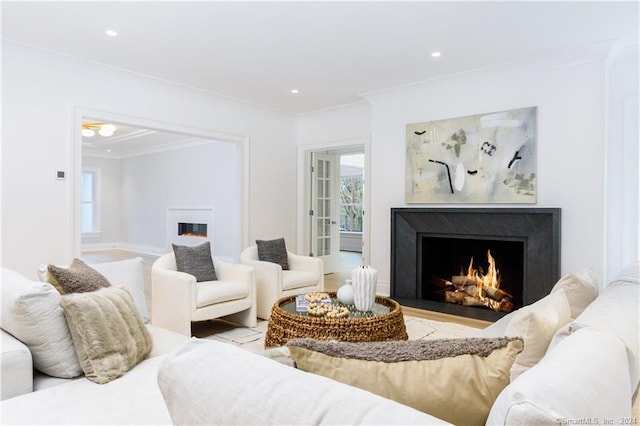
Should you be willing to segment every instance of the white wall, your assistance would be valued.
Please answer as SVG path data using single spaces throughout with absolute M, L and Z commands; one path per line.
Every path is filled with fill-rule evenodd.
M 74 116 L 83 108 L 179 126 L 201 129 L 207 133 L 227 133 L 236 138 L 248 138 L 250 142 L 249 162 L 251 166 L 247 241 L 274 236 L 285 236 L 292 251 L 296 250 L 296 168 L 295 119 L 289 115 L 111 68 L 15 44 L 2 39 L 2 245 L 2 265 L 33 277 L 36 266 L 42 263 L 68 263 L 80 241 L 73 231 L 72 183 L 78 170 L 74 170 L 74 129 Z M 55 170 L 65 170 L 69 177 L 65 180 L 55 180 Z
M 241 230 L 241 147 L 237 143 L 200 140 L 204 144 L 121 159 L 99 158 L 83 154 L 82 166 L 99 167 L 102 173 L 101 235 L 96 237 L 82 237 L 82 249 L 122 248 L 145 253 L 164 254 L 169 248 L 166 241 L 166 216 L 168 208 L 181 207 L 189 208 L 214 207 L 214 228 L 210 230 L 213 240 L 214 253 L 220 257 L 237 260 L 242 248 L 240 244 Z
M 169 248 L 166 240 L 167 208 L 195 208 L 212 207 L 214 211 L 214 227 L 209 231 L 213 236 L 213 251 L 216 256 L 238 260 L 240 251 L 241 217 L 241 177 L 238 166 L 240 162 L 240 150 L 238 144 L 214 142 L 209 144 L 129 158 L 122 160 L 122 186 L 121 191 L 122 207 L 119 212 L 121 225 L 120 242 L 130 248 L 153 253 L 165 253 Z
M 640 229 L 638 223 L 640 216 L 638 185 L 640 163 L 639 156 L 639 85 L 638 46 L 613 51 L 609 58 L 609 68 L 607 86 L 609 92 L 607 121 L 606 186 L 607 191 L 606 204 L 606 283 L 613 279 L 621 270 L 634 260 L 639 260 Z
M 371 136 L 369 177 L 370 191 L 370 264 L 379 270 L 379 291 L 388 288 L 390 269 L 390 208 L 408 206 L 404 203 L 405 125 L 409 123 L 434 120 L 533 106 L 538 106 L 538 176 L 537 203 L 529 207 L 561 207 L 562 213 L 561 271 L 565 273 L 589 267 L 593 269 L 602 284 L 604 280 L 605 190 L 605 60 L 610 46 L 596 46 L 584 51 L 488 69 L 367 95 L 370 105 Z M 331 115 L 323 114 L 301 118 L 298 131 L 300 145 L 320 133 L 322 138 L 341 140 L 339 111 L 332 111 Z M 353 108 L 346 108 L 342 121 L 347 122 L 354 114 Z M 354 133 L 353 127 L 343 126 L 346 136 Z M 356 122 L 363 126 L 366 121 L 363 117 Z M 437 207 L 438 205 L 412 205 L 417 206 Z M 487 207 L 506 207 L 502 204 Z M 366 133 L 362 126 L 359 133 Z
M 476 81 L 441 88 L 438 84 L 429 84 L 416 88 L 408 96 L 389 93 L 372 99 L 372 135 L 371 165 L 372 204 L 371 219 L 372 229 L 385 229 L 384 233 L 372 234 L 371 263 L 377 266 L 382 280 L 389 281 L 390 225 L 390 207 L 404 206 L 405 128 L 406 123 L 426 121 L 533 106 L 538 106 L 537 193 L 537 206 L 562 208 L 561 270 L 565 272 L 590 267 L 602 278 L 604 180 L 603 149 L 604 129 L 603 62 L 591 62 L 585 64 L 545 70 L 500 78 L 482 76 Z
M 348 144 L 352 141 L 364 138 L 368 139 L 371 128 L 371 117 L 370 106 L 366 101 L 361 103 L 353 104 L 340 108 L 332 109 L 304 115 L 299 117 L 297 129 L 297 141 L 300 146 L 314 146 L 319 144 L 340 143 Z

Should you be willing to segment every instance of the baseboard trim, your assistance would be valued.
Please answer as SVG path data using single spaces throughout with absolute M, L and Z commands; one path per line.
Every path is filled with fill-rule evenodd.
M 492 322 L 471 318 L 432 311 L 430 311 L 411 307 L 401 306 L 404 314 L 420 318 L 444 322 L 450 322 L 480 329 L 482 329 L 492 324 Z

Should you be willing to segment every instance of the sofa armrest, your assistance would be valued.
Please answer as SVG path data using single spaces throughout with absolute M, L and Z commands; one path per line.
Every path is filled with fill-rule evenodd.
M 24 394 L 29 393 L 33 391 L 33 366 L 31 353 L 26 345 L 5 331 L 1 330 L 0 351 L 0 399 L 3 400 Z

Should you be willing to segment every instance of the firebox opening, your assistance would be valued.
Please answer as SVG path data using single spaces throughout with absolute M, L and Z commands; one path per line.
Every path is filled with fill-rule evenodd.
M 480 238 L 474 238 L 467 235 L 463 237 L 455 237 L 423 236 L 421 240 L 422 264 L 421 271 L 422 299 L 461 305 L 473 309 L 489 309 L 494 311 L 507 313 L 523 306 L 523 294 L 525 247 L 524 241 Z M 487 291 L 485 283 L 494 277 L 493 286 L 499 288 L 499 297 L 495 297 L 495 290 Z M 475 282 L 481 282 L 484 277 L 485 286 L 478 285 L 476 290 Z M 491 262 L 495 266 L 495 270 L 491 272 Z
M 178 235 L 187 237 L 203 237 L 201 238 L 207 237 L 207 224 L 191 223 L 186 223 L 178 222 Z

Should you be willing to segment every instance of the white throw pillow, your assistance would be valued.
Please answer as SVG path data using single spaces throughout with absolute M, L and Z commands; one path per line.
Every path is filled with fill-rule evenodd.
M 506 330 L 509 324 L 513 318 L 518 312 L 518 310 L 509 313 L 498 320 L 489 326 L 479 331 L 475 337 L 502 337 L 506 335 Z
M 515 380 L 519 375 L 539 362 L 544 356 L 555 333 L 570 321 L 570 308 L 564 288 L 548 295 L 534 303 L 518 310 L 509 323 L 506 330 L 506 336 L 523 338 L 524 344 L 524 349 L 517 357 L 511 369 L 511 381 Z
M 60 295 L 56 289 L 49 284 L 30 280 L 18 273 L 2 267 L 1 304 L 1 327 L 26 345 L 31 351 L 35 368 L 40 371 L 51 376 L 63 378 L 70 378 L 78 376 L 83 373 L 76 355 L 71 335 L 65 319 L 63 311 L 59 304 Z
M 552 288 L 551 293 L 564 289 L 571 309 L 571 318 L 574 319 L 580 315 L 589 304 L 598 297 L 599 288 L 598 281 L 591 269 L 586 269 L 581 271 L 564 275 Z
M 561 424 L 563 420 L 593 419 L 598 420 L 609 419 L 617 424 L 623 419 L 631 417 L 631 392 L 629 386 L 629 377 L 624 346 L 620 339 L 613 335 L 593 329 L 581 329 L 564 340 L 556 347 L 551 349 L 538 364 L 523 374 L 503 390 L 494 403 L 487 420 L 488 425 L 553 425 Z
M 135 258 L 119 261 L 89 264 L 87 265 L 99 272 L 113 285 L 123 285 L 128 289 L 145 323 L 149 323 L 149 317 L 144 288 L 144 277 L 143 260 L 140 256 Z M 40 281 L 46 282 L 50 282 L 50 274 L 46 265 L 40 265 L 37 272 Z M 67 266 L 57 265 L 63 268 L 67 268 Z
M 557 332 L 550 346 L 550 350 L 572 334 L 583 328 L 593 328 L 618 337 L 624 342 L 627 351 L 628 365 L 632 391 L 636 389 L 640 381 L 640 318 L 639 314 L 640 298 L 640 286 L 637 280 L 617 280 L 600 293 L 597 299 L 588 306 L 580 316 Z
M 143 261 L 142 256 L 130 259 L 110 262 L 90 264 L 91 267 L 106 277 L 113 286 L 121 285 L 126 287 L 129 291 L 139 312 L 145 323 L 149 323 L 149 318 L 146 300 L 144 290 L 144 280 Z

